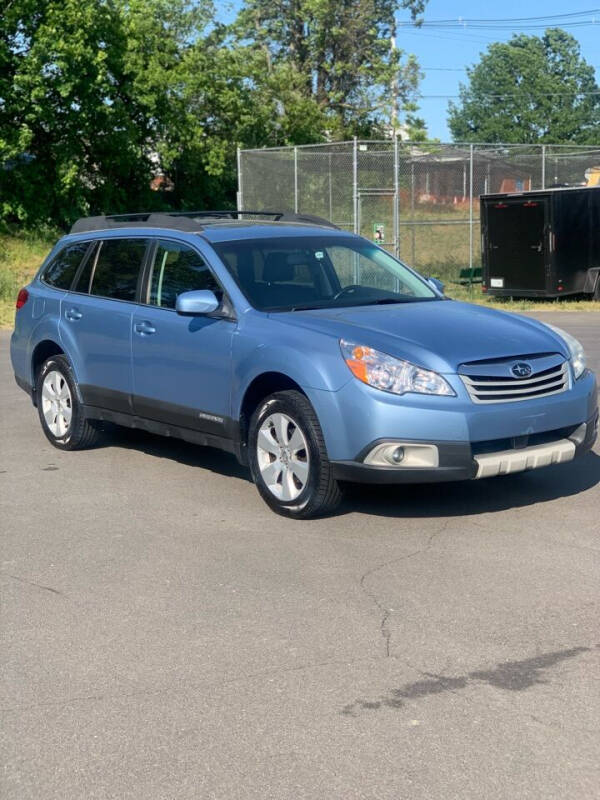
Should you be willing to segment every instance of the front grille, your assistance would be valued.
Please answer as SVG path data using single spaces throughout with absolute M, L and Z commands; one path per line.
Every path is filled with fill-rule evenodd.
M 567 391 L 569 384 L 568 361 L 561 364 L 544 370 L 531 377 L 524 379 L 494 375 L 460 375 L 472 401 L 476 403 L 489 403 L 512 402 L 545 397 Z

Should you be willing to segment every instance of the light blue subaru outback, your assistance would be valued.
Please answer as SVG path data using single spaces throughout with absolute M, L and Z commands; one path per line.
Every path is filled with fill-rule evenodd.
M 308 518 L 333 511 L 341 497 L 340 482 L 406 483 L 478 479 L 567 462 L 593 447 L 598 427 L 597 388 L 580 343 L 565 332 L 533 320 L 444 298 L 439 282 L 422 277 L 371 242 L 309 215 L 204 212 L 189 214 L 148 214 L 81 219 L 56 245 L 31 283 L 19 293 L 11 353 L 17 383 L 33 398 L 46 437 L 59 449 L 74 450 L 92 445 L 101 434 L 104 420 L 231 451 L 249 469 L 261 495 L 272 509 L 289 517 Z

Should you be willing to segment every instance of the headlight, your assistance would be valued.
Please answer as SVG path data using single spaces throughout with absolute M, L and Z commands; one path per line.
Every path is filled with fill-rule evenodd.
M 424 369 L 404 360 L 393 357 L 366 346 L 343 340 L 339 340 L 344 359 L 355 377 L 374 388 L 400 395 L 409 392 L 448 396 L 455 396 L 455 392 L 442 376 L 435 372 Z
M 548 323 L 543 323 L 555 333 L 562 338 L 568 348 L 575 379 L 579 379 L 587 367 L 584 349 L 580 342 L 571 335 L 565 331 Z

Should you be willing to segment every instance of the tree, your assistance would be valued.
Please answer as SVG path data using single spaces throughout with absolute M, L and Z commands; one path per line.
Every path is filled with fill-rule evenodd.
M 197 208 L 232 204 L 235 193 L 235 147 L 257 147 L 319 142 L 328 137 L 374 132 L 393 116 L 391 108 L 404 107 L 407 124 L 423 135 L 411 96 L 419 78 L 416 61 L 390 46 L 395 13 L 401 6 L 419 14 L 427 0 L 272 0 L 248 0 L 233 27 L 215 23 L 213 0 L 11 0 L 7 0 L 0 18 L 0 219 L 31 224 L 46 222 L 67 226 L 79 215 L 170 207 Z M 152 192 L 149 185 L 158 172 L 164 176 L 165 191 Z
M 166 141 L 168 152 L 163 162 L 166 173 L 173 179 L 175 190 L 172 200 L 178 205 L 201 207 L 231 204 L 235 196 L 236 184 L 236 148 L 286 145 L 322 141 L 326 120 L 316 102 L 302 92 L 297 75 L 289 64 L 281 63 L 269 69 L 263 52 L 250 47 L 230 45 L 228 29 L 217 28 L 207 37 L 200 40 L 187 52 L 180 71 L 181 101 L 183 109 Z
M 469 85 L 460 87 L 460 103 L 449 103 L 448 123 L 455 141 L 525 143 L 551 142 L 557 143 L 597 144 L 600 139 L 600 90 L 594 76 L 594 69 L 581 57 L 579 45 L 571 35 L 560 29 L 548 29 L 542 37 L 522 35 L 515 36 L 507 43 L 493 43 L 482 57 L 480 63 L 468 70 Z
M 130 83 L 124 69 L 125 40 L 119 10 L 110 0 L 82 3 L 77 0 L 12 0 L 5 9 L 0 24 L 1 58 L 3 79 L 0 88 L 0 185 L 3 217 L 28 222 L 52 221 L 64 224 L 94 204 L 98 207 L 120 207 L 126 197 L 142 193 L 148 184 L 149 164 L 144 152 L 147 131 L 143 112 L 129 90 Z
M 293 0 L 247 0 L 238 17 L 235 28 L 239 38 L 263 53 L 269 72 L 282 63 L 289 64 L 297 77 L 298 87 L 306 98 L 314 99 L 328 118 L 328 132 L 335 136 L 371 133 L 376 126 L 382 127 L 394 117 L 396 108 L 402 109 L 415 93 L 420 75 L 415 58 L 405 59 L 402 49 L 391 46 L 391 41 L 395 36 L 395 14 L 401 8 L 410 10 L 414 19 L 424 10 L 427 0 Z
M 226 27 L 214 25 L 211 0 L 93 0 L 88 4 L 75 0 L 10 0 L 0 22 L 0 218 L 27 223 L 49 222 L 65 226 L 82 214 L 171 206 L 188 208 L 230 204 L 235 196 L 235 147 L 320 141 L 326 122 L 316 102 L 301 92 L 298 75 L 285 62 L 269 69 L 263 52 L 233 42 Z M 158 171 L 174 181 L 174 192 L 150 192 L 150 179 Z

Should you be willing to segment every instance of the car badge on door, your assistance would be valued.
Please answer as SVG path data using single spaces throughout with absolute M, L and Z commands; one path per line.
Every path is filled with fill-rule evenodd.
M 529 364 L 522 362 L 517 362 L 511 367 L 511 371 L 515 377 L 520 378 L 525 378 L 529 376 L 532 372 L 532 368 Z

